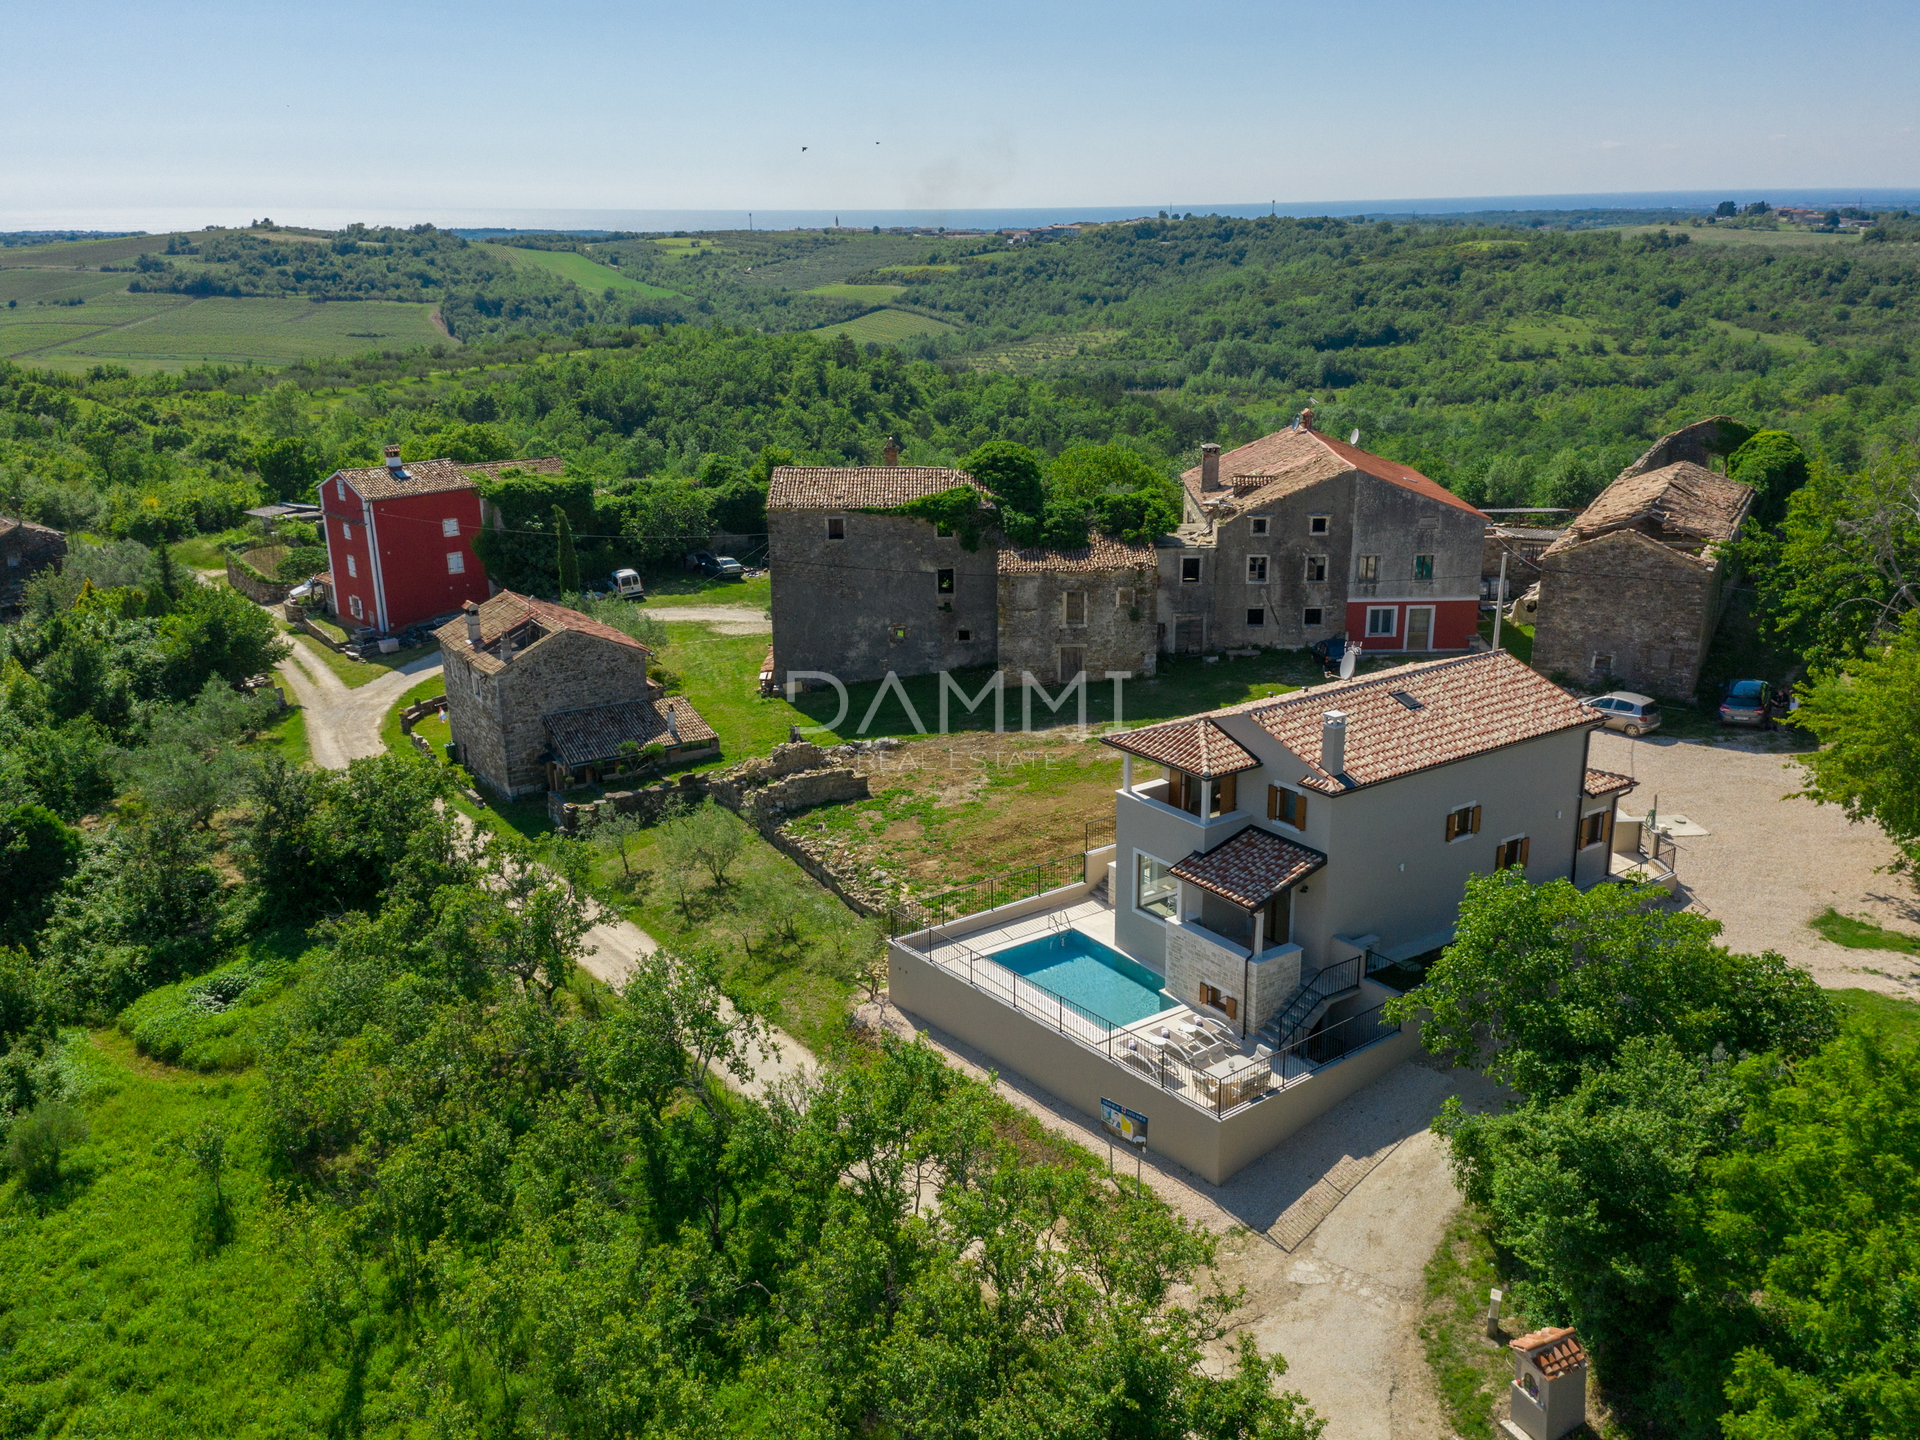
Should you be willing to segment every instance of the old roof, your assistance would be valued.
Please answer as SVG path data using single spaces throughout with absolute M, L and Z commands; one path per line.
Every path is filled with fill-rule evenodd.
M 676 696 L 653 700 L 622 702 L 551 713 L 541 717 L 556 758 L 570 769 L 618 757 L 622 745 L 630 741 L 642 747 L 652 743 L 694 745 L 718 740 L 717 734 L 686 698 Z
M 1525 1355 L 1549 1380 L 1588 1363 L 1588 1355 L 1577 1339 L 1575 1330 L 1569 1327 L 1548 1327 L 1510 1341 L 1510 1348 Z
M 1412 467 L 1367 452 L 1310 428 L 1290 428 L 1267 435 L 1220 456 L 1219 467 L 1220 490 L 1203 494 L 1200 488 L 1202 469 L 1198 465 L 1182 474 L 1183 483 L 1196 500 L 1231 497 L 1243 508 L 1253 508 L 1337 475 L 1356 470 L 1481 519 L 1479 510 Z
M 1591 768 L 1585 771 L 1583 790 L 1588 797 L 1597 797 L 1618 791 L 1623 792 L 1636 786 L 1638 782 L 1631 777 L 1612 772 Z
M 824 509 L 831 510 L 888 509 L 963 486 L 986 492 L 966 472 L 956 469 L 910 466 L 879 466 L 875 467 L 776 467 L 771 475 L 766 508 L 786 510 Z
M 340 470 L 327 477 L 329 481 L 342 476 L 364 500 L 384 499 L 473 488 L 475 477 L 496 477 L 507 469 L 521 469 L 540 474 L 559 474 L 565 469 L 563 459 L 549 456 L 478 464 L 462 464 L 449 459 L 436 459 L 404 463 L 402 472 L 407 478 L 399 479 L 384 466 Z
M 39 537 L 44 540 L 64 539 L 64 532 L 38 523 L 0 515 L 0 537 L 19 531 L 26 535 Z
M 464 613 L 433 631 L 444 652 L 457 651 L 467 656 L 474 668 L 486 673 L 497 673 L 503 666 L 497 653 L 499 639 L 531 622 L 541 631 L 538 635 L 516 637 L 515 649 L 526 649 L 552 632 L 568 630 L 634 650 L 643 658 L 652 653 L 635 638 L 581 613 L 547 601 L 502 590 L 477 606 L 481 627 L 481 646 L 477 651 L 470 646 Z
M 1629 528 L 1643 531 L 1664 542 L 1712 546 L 1730 540 L 1744 518 L 1753 498 L 1752 488 L 1688 461 L 1681 461 L 1641 474 L 1625 474 L 1615 480 L 1577 517 L 1564 535 L 1543 553 L 1552 556 L 1607 532 Z
M 1256 768 L 1261 762 L 1210 719 L 1201 716 L 1102 737 L 1107 745 L 1208 780 Z
M 1247 909 L 1255 908 L 1325 865 L 1328 858 L 1322 853 L 1251 825 L 1211 851 L 1192 853 L 1170 868 L 1170 873 Z
M 1109 537 L 1091 536 L 1089 546 L 1075 550 L 1004 547 L 998 552 L 997 571 L 1002 574 L 1041 573 L 1102 573 L 1129 568 L 1154 568 L 1157 563 L 1154 545 L 1132 545 Z
M 1334 795 L 1556 732 L 1595 727 L 1605 720 L 1503 650 L 1402 666 L 1362 678 L 1307 689 L 1263 704 L 1237 707 L 1309 765 L 1300 785 Z M 1343 782 L 1318 768 L 1324 716 L 1331 709 L 1347 714 Z

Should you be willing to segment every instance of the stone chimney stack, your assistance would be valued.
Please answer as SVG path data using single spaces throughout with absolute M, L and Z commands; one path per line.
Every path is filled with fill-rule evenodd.
M 1298 423 L 1300 429 L 1311 432 L 1314 428 L 1314 410 L 1309 406 L 1301 412 Z
M 384 448 L 385 464 L 390 472 L 398 472 L 403 468 L 401 457 L 401 447 L 397 445 L 389 445 Z
M 1220 489 L 1219 464 L 1221 451 L 1218 443 L 1206 443 L 1201 446 L 1201 492 L 1214 491 Z
M 895 438 L 889 437 L 883 449 L 883 463 L 889 467 L 898 467 L 901 450 Z
M 1344 773 L 1347 730 L 1347 715 L 1342 711 L 1331 710 L 1324 713 L 1319 765 L 1324 772 L 1337 779 Z
M 665 716 L 668 729 L 672 742 L 676 745 L 680 743 L 679 721 L 676 708 L 668 705 L 665 709 Z
M 479 649 L 482 644 L 482 631 L 478 604 L 470 599 L 463 607 L 468 642 L 471 649 Z

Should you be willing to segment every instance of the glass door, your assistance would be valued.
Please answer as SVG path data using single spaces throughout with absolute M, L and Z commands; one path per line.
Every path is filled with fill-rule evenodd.
M 1407 614 L 1407 630 L 1406 649 L 1410 651 L 1429 651 L 1432 647 L 1432 624 L 1434 611 L 1432 607 L 1409 607 Z

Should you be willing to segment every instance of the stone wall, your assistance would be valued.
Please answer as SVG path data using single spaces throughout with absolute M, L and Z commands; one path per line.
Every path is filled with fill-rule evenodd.
M 1205 1009 L 1199 997 L 1201 984 L 1210 984 L 1238 1000 L 1237 1015 L 1230 1023 L 1241 1035 L 1256 1033 L 1300 987 L 1302 952 L 1296 944 L 1279 947 L 1259 962 L 1236 955 L 1203 938 L 1188 924 L 1173 921 L 1166 925 L 1166 990 L 1184 1003 Z
M 226 572 L 229 585 L 256 603 L 264 605 L 282 604 L 295 586 L 264 579 L 230 553 L 226 558 Z
M 1078 648 L 1089 685 L 1098 687 L 1109 670 L 1150 678 L 1157 666 L 1156 571 L 1144 566 L 1092 572 L 1057 570 L 998 574 L 998 645 L 1000 669 L 1007 675 L 1011 693 L 1025 671 L 1047 685 L 1065 684 L 1073 677 L 1061 670 L 1062 648 Z M 1068 593 L 1083 596 L 1084 624 L 1066 624 Z
M 1700 667 L 1723 608 L 1724 562 L 1713 556 L 1704 561 L 1679 553 L 1638 531 L 1622 530 L 1604 534 L 1546 557 L 1532 659 L 1535 670 L 1579 684 L 1624 688 L 1658 697 L 1691 700 L 1698 684 Z

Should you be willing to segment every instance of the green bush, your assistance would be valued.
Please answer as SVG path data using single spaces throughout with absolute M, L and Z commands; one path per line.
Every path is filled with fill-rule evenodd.
M 77 1109 L 65 1100 L 49 1099 L 40 1103 L 25 1115 L 15 1120 L 10 1128 L 7 1150 L 8 1163 L 30 1189 L 49 1189 L 59 1179 L 61 1160 L 66 1150 L 84 1141 L 88 1133 L 85 1121 Z
M 276 582 L 286 584 L 298 584 L 325 570 L 328 562 L 328 552 L 324 547 L 312 546 L 302 546 L 287 551 L 274 568 L 273 578 Z
M 294 976 L 294 966 L 281 955 L 248 955 L 202 976 L 149 991 L 120 1014 L 116 1027 L 131 1039 L 141 1053 L 159 1061 L 206 1073 L 241 1070 L 255 1062 L 259 1028 L 265 1012 L 260 1008 L 282 992 Z

